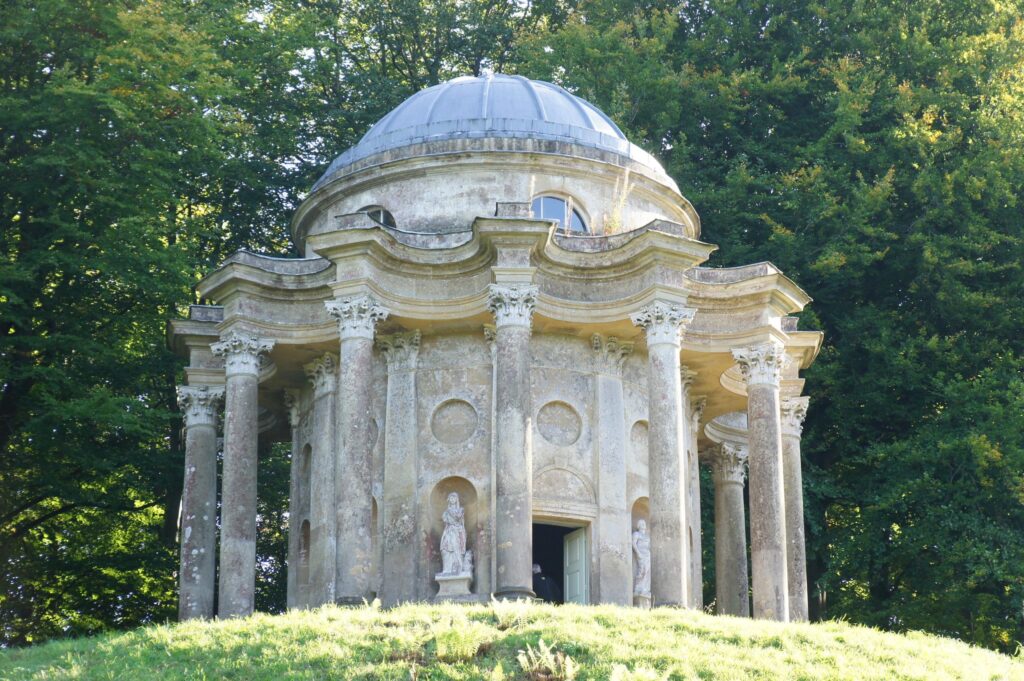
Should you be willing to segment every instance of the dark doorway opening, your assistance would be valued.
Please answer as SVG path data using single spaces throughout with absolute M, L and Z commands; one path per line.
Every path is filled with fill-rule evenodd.
M 533 523 L 533 563 L 540 566 L 542 574 L 548 579 L 552 581 L 557 588 L 553 596 L 545 599 L 551 602 L 560 603 L 564 602 L 564 536 L 579 528 L 553 525 L 538 523 Z M 542 593 L 537 593 L 538 597 L 543 597 Z

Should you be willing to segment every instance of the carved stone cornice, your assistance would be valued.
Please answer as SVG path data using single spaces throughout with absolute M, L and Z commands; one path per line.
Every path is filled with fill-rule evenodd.
M 310 379 L 314 389 L 314 395 L 318 397 L 335 391 L 337 386 L 338 364 L 338 357 L 331 353 L 326 353 L 304 366 L 305 372 Z
M 283 400 L 287 410 L 287 414 L 289 425 L 293 430 L 298 427 L 301 420 L 301 411 L 300 394 L 298 390 L 292 389 L 285 389 L 283 392 Z
M 715 481 L 719 483 L 727 483 L 744 484 L 747 470 L 748 454 L 747 446 L 734 443 L 720 443 L 715 448 L 710 458 Z
M 806 417 L 807 411 L 809 404 L 809 397 L 805 396 L 803 397 L 793 397 L 783 399 L 780 406 L 782 429 L 783 436 L 801 437 L 803 424 Z
M 378 346 L 386 358 L 388 373 L 392 373 L 415 370 L 417 362 L 422 333 L 418 330 L 378 337 Z
M 692 433 L 699 433 L 699 425 L 705 408 L 707 403 L 707 398 L 704 396 L 698 396 L 691 398 L 690 414 Z
M 765 384 L 776 387 L 780 385 L 782 370 L 788 360 L 783 345 L 776 340 L 747 348 L 734 349 L 732 353 L 740 369 L 743 378 L 748 386 L 754 385 Z
M 368 294 L 360 294 L 353 296 L 326 301 L 325 306 L 330 316 L 338 320 L 339 333 L 342 340 L 349 338 L 361 338 L 373 340 L 377 323 L 387 318 L 390 313 L 388 309 L 379 304 L 377 300 Z
M 232 331 L 218 342 L 211 344 L 211 350 L 214 355 L 225 359 L 225 375 L 240 374 L 247 374 L 258 375 L 261 364 L 261 357 L 272 350 L 274 343 L 272 339 L 261 338 L 238 332 Z
M 595 333 L 591 337 L 591 346 L 594 352 L 596 370 L 600 373 L 616 376 L 620 376 L 626 358 L 633 352 L 634 346 L 633 342 L 624 342 L 613 336 L 605 337 Z
M 657 301 L 630 315 L 631 323 L 645 329 L 648 346 L 663 344 L 679 345 L 682 331 L 693 319 L 696 311 L 682 306 Z
M 177 386 L 177 403 L 183 413 L 183 417 L 186 428 L 199 425 L 215 426 L 218 412 L 224 396 L 224 388 L 220 386 Z
M 536 305 L 538 293 L 538 287 L 534 285 L 520 284 L 505 285 L 497 284 L 491 284 L 488 289 L 488 308 L 494 316 L 497 327 L 508 326 L 519 326 L 530 328 L 532 324 L 532 316 Z

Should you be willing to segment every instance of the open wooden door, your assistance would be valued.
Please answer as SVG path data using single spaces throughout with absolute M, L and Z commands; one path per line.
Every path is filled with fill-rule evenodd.
M 588 571 L 588 556 L 586 536 L 586 528 L 581 528 L 564 536 L 564 602 L 584 604 L 588 603 L 589 588 Z

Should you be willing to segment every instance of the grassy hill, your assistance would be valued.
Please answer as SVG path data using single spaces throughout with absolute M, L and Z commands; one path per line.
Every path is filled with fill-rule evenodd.
M 388 610 L 367 607 L 348 609 L 332 607 L 277 616 L 257 615 L 249 619 L 154 626 L 130 632 L 54 643 L 0 653 L 0 680 L 233 679 L 248 681 L 291 679 L 529 679 L 533 681 L 608 679 L 619 681 L 666 679 L 921 679 L 1024 680 L 1024 661 L 938 637 L 915 633 L 896 635 L 841 623 L 786 625 L 673 610 L 643 611 L 613 607 L 552 606 L 499 603 L 488 606 L 410 605 Z

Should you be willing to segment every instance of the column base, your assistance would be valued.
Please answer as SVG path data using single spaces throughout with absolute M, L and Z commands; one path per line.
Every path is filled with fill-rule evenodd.
M 492 593 L 494 598 L 500 600 L 537 600 L 537 596 L 530 588 L 516 587 L 504 587 Z
M 367 596 L 340 596 L 335 599 L 335 604 L 341 606 L 361 606 L 368 603 L 372 603 L 377 597 L 376 593 L 372 593 Z
M 633 606 L 642 609 L 651 609 L 651 597 L 646 595 L 639 595 L 635 594 L 633 597 Z

